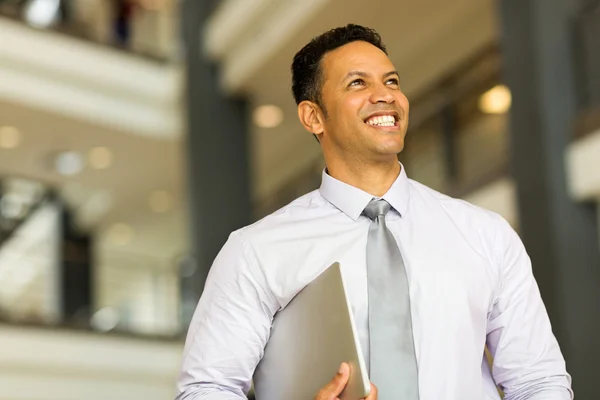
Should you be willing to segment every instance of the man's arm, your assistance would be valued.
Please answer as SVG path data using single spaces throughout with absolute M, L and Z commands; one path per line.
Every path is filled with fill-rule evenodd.
M 236 232 L 231 235 L 214 262 L 206 282 L 205 288 L 196 310 L 189 329 L 184 352 L 182 371 L 179 377 L 176 400 L 236 400 L 245 399 L 250 386 L 252 375 L 263 354 L 264 349 L 269 336 L 273 316 L 279 307 L 277 301 L 268 289 L 263 273 L 258 264 L 252 249 L 243 240 L 240 233 Z
M 487 337 L 487 345 L 494 359 L 493 366 L 493 375 L 496 382 L 504 392 L 506 400 L 569 400 L 573 398 L 571 387 L 571 378 L 566 371 L 565 362 L 551 328 L 550 322 L 537 285 L 533 275 L 530 260 L 519 237 L 503 219 L 496 237 L 497 260 L 501 270 L 500 284 L 488 322 Z

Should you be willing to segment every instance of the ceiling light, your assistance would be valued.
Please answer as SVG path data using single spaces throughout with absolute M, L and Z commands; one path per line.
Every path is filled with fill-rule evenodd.
M 122 246 L 128 245 L 133 240 L 134 232 L 133 228 L 127 224 L 121 223 L 117 223 L 110 228 L 108 232 L 108 236 L 110 241 L 117 245 Z
M 278 126 L 282 123 L 283 119 L 283 113 L 280 107 L 273 105 L 264 105 L 256 108 L 253 113 L 253 118 L 254 124 L 261 128 L 273 128 Z
M 10 126 L 4 126 L 0 128 L 0 148 L 7 149 L 13 149 L 19 146 L 21 142 L 21 136 L 20 132 L 17 128 Z
M 159 213 L 163 213 L 168 211 L 172 206 L 173 200 L 171 195 L 167 192 L 163 190 L 157 190 L 150 195 L 149 202 L 150 209 L 154 212 Z
M 509 111 L 512 103 L 512 98 L 510 90 L 505 85 L 497 85 L 483 94 L 479 100 L 479 107 L 482 112 L 490 114 L 503 114 Z
M 112 153 L 110 149 L 106 147 L 94 147 L 89 151 L 88 158 L 89 165 L 93 168 L 98 170 L 105 169 L 111 166 L 113 161 L 113 157 Z
M 25 12 L 24 10 L 25 20 L 32 26 L 39 28 L 47 28 L 57 23 L 60 17 L 60 4 L 61 0 L 30 0 L 25 6 Z
M 59 154 L 55 159 L 55 168 L 58 173 L 65 176 L 70 176 L 75 175 L 82 171 L 84 165 L 83 160 L 80 154 L 76 152 L 72 151 L 68 151 Z

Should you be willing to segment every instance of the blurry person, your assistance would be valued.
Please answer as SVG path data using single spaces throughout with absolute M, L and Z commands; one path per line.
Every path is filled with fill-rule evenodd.
M 126 47 L 130 44 L 132 20 L 137 2 L 130 0 L 113 0 L 113 13 L 114 17 L 113 22 L 113 33 L 114 41 L 117 46 Z
M 532 272 L 531 264 L 520 238 L 505 220 L 496 214 L 442 194 L 409 179 L 397 156 L 403 150 L 409 119 L 409 103 L 401 89 L 399 76 L 377 32 L 361 26 L 349 25 L 320 34 L 297 53 L 292 63 L 293 91 L 301 124 L 319 140 L 326 164 L 320 188 L 301 197 L 258 222 L 232 233 L 212 266 L 188 333 L 177 399 L 242 399 L 250 386 L 252 375 L 267 343 L 273 318 L 301 289 L 332 263 L 339 260 L 344 272 L 358 332 L 371 381 L 380 389 L 371 397 L 386 400 L 485 400 L 500 399 L 496 384 L 509 400 L 572 400 L 571 380 Z M 348 368 L 343 365 L 340 373 L 315 398 L 319 400 L 337 399 L 347 380 Z M 488 367 L 485 352 L 486 344 L 493 359 L 493 370 Z

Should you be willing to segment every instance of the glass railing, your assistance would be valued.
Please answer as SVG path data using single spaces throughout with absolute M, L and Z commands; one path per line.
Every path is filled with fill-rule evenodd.
M 174 60 L 178 52 L 177 2 L 157 0 L 0 0 L 0 16 L 23 22 L 33 28 L 67 35 L 91 42 L 108 46 L 159 61 Z

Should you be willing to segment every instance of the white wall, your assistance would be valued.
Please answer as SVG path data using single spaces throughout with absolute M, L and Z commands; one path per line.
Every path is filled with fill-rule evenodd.
M 578 140 L 571 144 L 567 153 L 567 174 L 571 195 L 576 199 L 582 201 L 596 200 L 600 202 L 600 130 L 597 131 Z
M 600 230 L 600 129 L 578 140 L 571 144 L 567 152 L 566 162 L 567 172 L 567 178 L 571 195 L 574 199 L 583 202 L 596 202 L 598 210 L 598 226 Z

